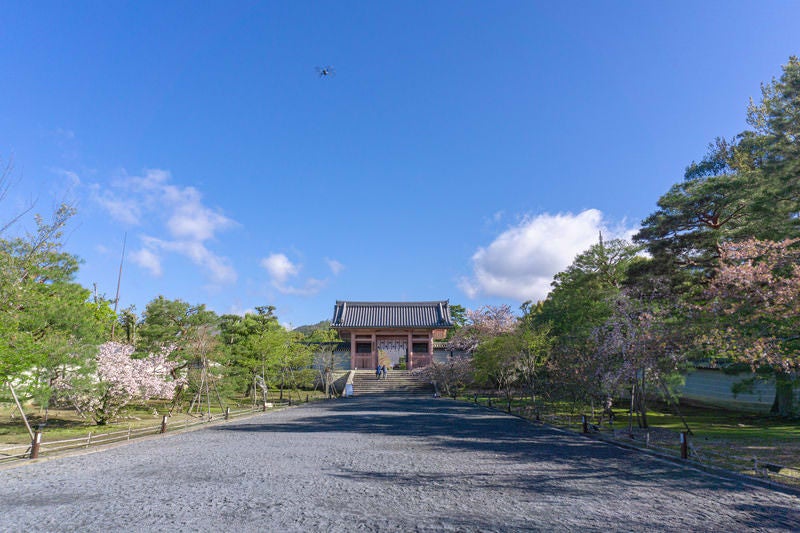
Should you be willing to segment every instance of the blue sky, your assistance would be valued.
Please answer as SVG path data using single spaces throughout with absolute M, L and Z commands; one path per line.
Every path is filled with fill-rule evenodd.
M 11 2 L 4 2 L 0 44 L 0 158 L 13 161 L 18 182 L 0 208 L 5 218 L 34 200 L 43 214 L 65 200 L 79 209 L 66 234 L 66 249 L 85 260 L 77 280 L 113 299 L 123 237 L 127 232 L 127 251 L 119 305 L 136 305 L 139 312 L 157 294 L 207 305 L 219 313 L 248 311 L 259 305 L 275 305 L 282 322 L 296 326 L 330 318 L 335 300 L 447 300 L 470 307 L 543 298 L 552 278 L 603 231 L 608 235 L 629 235 L 692 160 L 700 159 L 715 136 L 730 137 L 745 128 L 745 108 L 792 54 L 800 54 L 800 4 L 793 2 L 104 2 Z M 336 76 L 320 79 L 314 67 L 333 65 Z M 14 231 L 31 230 L 28 219 Z

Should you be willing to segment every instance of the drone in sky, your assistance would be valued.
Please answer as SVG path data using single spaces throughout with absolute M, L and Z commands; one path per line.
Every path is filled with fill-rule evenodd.
M 316 70 L 320 78 L 331 77 L 335 76 L 335 71 L 333 67 L 331 66 L 325 66 L 323 67 L 316 67 Z

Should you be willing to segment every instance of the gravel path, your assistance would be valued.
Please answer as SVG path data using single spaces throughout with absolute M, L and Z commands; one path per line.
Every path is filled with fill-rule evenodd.
M 591 530 L 614 531 L 775 531 L 800 530 L 800 498 L 708 474 L 579 436 L 569 435 L 476 406 L 442 400 L 411 398 L 351 398 L 297 407 L 187 433 L 158 437 L 92 453 L 60 458 L 0 471 L 0 531 L 428 531 Z

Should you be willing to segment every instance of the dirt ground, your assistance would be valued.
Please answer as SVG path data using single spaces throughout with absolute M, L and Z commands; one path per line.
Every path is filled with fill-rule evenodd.
M 730 478 L 716 476 L 605 443 L 534 424 L 482 407 L 440 399 L 369 397 L 315 403 L 186 433 L 151 438 L 96 452 L 67 456 L 0 470 L 0 531 L 130 531 L 194 530 L 285 531 L 331 530 L 346 531 L 500 531 L 518 530 L 687 531 L 795 531 L 800 529 L 800 498 Z

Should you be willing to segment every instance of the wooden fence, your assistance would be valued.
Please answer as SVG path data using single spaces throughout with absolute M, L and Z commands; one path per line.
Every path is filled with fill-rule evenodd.
M 136 428 L 129 427 L 126 429 L 102 433 L 90 432 L 84 436 L 52 441 L 45 440 L 46 433 L 36 433 L 39 439 L 38 450 L 35 441 L 29 444 L 13 445 L 0 445 L 0 464 L 7 464 L 17 461 L 50 455 L 72 450 L 85 449 L 96 446 L 126 441 L 142 437 L 171 432 L 186 430 L 192 427 L 241 417 L 265 411 L 266 407 L 258 407 L 235 410 L 227 409 L 226 412 L 210 418 L 204 417 L 197 418 L 187 417 L 183 420 L 170 422 L 162 420 L 158 425 Z M 290 405 L 288 402 L 279 404 L 273 403 L 272 406 Z
M 653 450 L 666 455 L 716 467 L 750 477 L 767 480 L 794 487 L 800 487 L 800 468 L 778 464 L 768 458 L 753 456 L 747 457 L 735 454 L 731 451 L 723 452 L 718 450 L 730 446 L 726 443 L 707 440 L 698 443 L 685 433 L 659 428 L 642 429 L 635 427 L 631 429 L 614 429 L 601 424 L 591 424 L 587 416 L 561 413 L 544 409 L 535 409 L 531 406 L 517 407 L 509 404 L 505 400 L 491 397 L 485 398 L 473 395 L 461 399 L 507 412 L 530 420 L 543 423 L 578 433 L 596 434 L 605 439 L 643 449 Z

